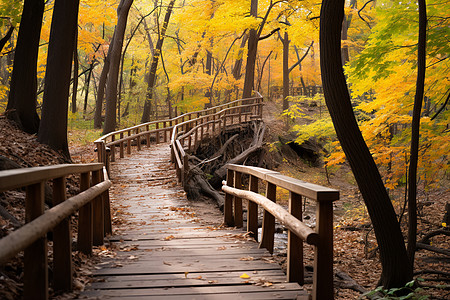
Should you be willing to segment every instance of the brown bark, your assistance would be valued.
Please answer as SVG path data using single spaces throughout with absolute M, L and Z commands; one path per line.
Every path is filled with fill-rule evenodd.
M 36 112 L 37 86 L 37 63 L 40 35 L 41 28 L 44 9 L 44 0 L 26 0 L 24 3 L 21 21 L 18 35 L 10 86 L 10 90 L 6 112 L 8 118 L 15 121 L 21 129 L 29 133 L 37 133 L 39 126 L 39 117 Z
M 417 170 L 419 150 L 420 128 L 420 122 L 424 91 L 424 85 L 426 65 L 426 29 L 427 24 L 426 1 L 424 0 L 419 0 L 419 27 L 418 50 L 418 68 L 416 84 L 416 92 L 414 102 L 412 122 L 411 126 L 412 130 L 411 140 L 409 173 L 408 180 L 408 223 L 409 227 L 408 232 L 408 245 L 407 250 L 411 267 L 412 269 L 414 264 L 415 251 L 417 240 Z
M 290 40 L 289 39 L 287 31 L 285 31 L 284 36 L 282 40 L 283 46 L 283 107 L 282 105 L 283 110 L 285 110 L 289 108 L 288 98 L 289 96 L 289 44 Z
M 107 56 L 105 57 L 104 64 L 99 80 L 96 102 L 94 118 L 94 128 L 98 129 L 102 128 L 102 113 L 104 97 L 107 79 L 110 67 L 110 63 L 112 50 L 114 42 L 115 34 L 111 39 L 110 44 L 108 50 Z
M 248 34 L 244 33 L 241 43 L 238 53 L 238 57 L 235 62 L 232 72 L 233 76 L 236 80 L 240 79 L 242 75 L 241 72 L 242 65 L 243 59 L 242 57 L 243 55 L 245 45 L 247 42 L 248 38 Z
M 321 9 L 320 24 L 320 61 L 324 95 L 338 138 L 355 177 L 371 218 L 379 247 L 382 270 L 380 284 L 386 288 L 401 287 L 412 279 L 412 269 L 409 263 L 403 238 L 395 212 L 376 165 L 358 127 L 353 111 L 342 67 L 340 45 L 340 37 L 342 22 L 344 15 L 344 0 L 335 1 L 329 0 L 323 0 Z
M 110 64 L 110 68 L 108 74 L 106 93 L 105 120 L 103 131 L 103 135 L 109 133 L 116 129 L 116 118 L 117 96 L 118 80 L 122 50 L 123 42 L 129 10 L 134 0 L 121 0 L 118 9 L 118 19 L 113 41 Z
M 70 83 L 72 62 L 75 45 L 75 39 L 77 27 L 79 0 L 69 0 L 63 1 L 57 0 L 54 7 L 51 28 L 48 51 L 47 65 L 44 90 L 42 113 L 42 118 L 39 129 L 38 140 L 42 143 L 47 144 L 55 150 L 60 151 L 67 157 L 70 158 L 70 154 L 68 149 L 67 132 L 67 124 L 68 102 Z
M 256 58 L 258 42 L 258 35 L 256 29 L 251 29 L 249 33 L 248 42 L 248 49 L 246 69 L 244 83 L 243 94 L 242 98 L 250 98 L 252 94 L 254 83 L 254 78 Z M 257 16 L 258 0 L 251 0 L 250 15 L 256 18 Z
M 153 90 L 155 85 L 157 68 L 166 32 L 170 18 L 173 8 L 175 0 L 171 0 L 167 8 L 166 14 L 164 20 L 164 22 L 159 35 L 154 54 L 152 58 L 152 63 L 150 68 L 150 72 L 148 82 L 147 95 L 141 120 L 141 123 L 150 122 L 151 107 L 153 98 Z
M 15 27 L 11 25 L 9 29 L 3 38 L 0 39 L 0 52 L 2 51 L 5 45 L 9 39 L 10 39 L 15 28 Z
M 73 76 L 72 103 L 72 113 L 76 113 L 77 111 L 77 100 L 78 80 L 78 74 L 79 64 L 77 46 L 77 35 L 78 29 L 76 29 L 75 39 L 75 43 L 73 57 L 74 68 L 73 69 Z

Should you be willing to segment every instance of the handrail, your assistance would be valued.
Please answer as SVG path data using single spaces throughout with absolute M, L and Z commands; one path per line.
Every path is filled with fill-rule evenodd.
M 275 217 L 288 228 L 288 252 L 287 259 L 288 265 L 287 272 L 288 280 L 304 284 L 303 263 L 303 241 L 313 245 L 315 249 L 313 284 L 313 299 L 333 299 L 333 201 L 339 200 L 339 191 L 325 187 L 309 183 L 283 175 L 277 172 L 257 167 L 227 164 L 227 179 L 223 183 L 222 190 L 226 193 L 224 207 L 224 220 L 226 225 L 242 227 L 243 223 L 242 212 L 242 199 L 248 200 L 247 221 L 247 229 L 257 240 L 258 220 L 258 205 L 262 206 L 264 210 L 260 247 L 266 248 L 269 252 L 273 253 L 275 226 Z M 302 222 L 302 211 L 301 206 L 302 196 L 317 201 L 316 231 L 315 232 Z M 283 188 L 289 191 L 290 195 L 289 202 L 289 213 L 276 203 L 276 191 L 277 187 Z M 267 181 L 265 197 L 258 194 L 258 186 L 259 180 Z M 249 175 L 249 191 L 244 191 L 242 185 L 242 174 Z
M 111 233 L 111 221 L 108 190 L 112 184 L 102 163 L 92 164 L 68 164 L 0 171 L 0 192 L 26 187 L 25 212 L 26 224 L 0 240 L 0 265 L 6 262 L 12 257 L 24 249 L 24 299 L 48 299 L 48 259 L 46 233 L 53 231 L 53 290 L 58 291 L 71 291 L 73 278 L 72 255 L 72 235 L 69 216 L 78 211 L 78 231 L 77 250 L 86 254 L 92 254 L 92 245 L 102 245 L 105 235 Z M 66 176 L 72 174 L 80 174 L 80 193 L 66 200 Z M 53 180 L 53 207 L 44 212 L 44 197 L 45 183 L 49 180 Z
M 194 152 L 203 139 L 204 135 L 215 134 L 237 124 L 247 123 L 251 120 L 261 120 L 262 116 L 263 98 L 260 93 L 256 92 L 256 97 L 236 100 L 229 103 L 204 110 L 203 112 L 214 112 L 211 114 L 205 115 L 176 124 L 172 128 L 170 145 L 171 147 L 171 160 L 175 165 L 179 181 L 184 185 L 185 180 L 189 171 L 188 158 L 185 152 L 185 142 L 187 138 L 186 152 Z
M 116 131 L 106 134 L 94 141 L 96 148 L 98 158 L 98 162 L 104 163 L 109 173 L 110 161 L 115 161 L 116 147 L 118 146 L 120 150 L 120 158 L 124 158 L 126 148 L 126 153 L 131 154 L 132 146 L 136 145 L 137 151 L 141 150 L 141 138 L 145 137 L 147 146 L 150 146 L 152 136 L 157 144 L 161 141 L 167 142 L 169 136 L 170 144 L 174 146 L 174 139 L 183 131 L 179 128 L 189 129 L 196 134 L 194 140 L 194 149 L 197 142 L 202 139 L 203 130 L 206 125 L 208 131 L 211 124 L 214 130 L 217 123 L 221 129 L 227 127 L 226 123 L 230 118 L 233 123 L 233 116 L 228 113 L 238 108 L 240 114 L 239 119 L 243 115 L 246 121 L 249 118 L 250 112 L 244 113 L 244 109 L 253 110 L 254 116 L 260 119 L 262 115 L 262 96 L 257 92 L 255 97 L 235 100 L 221 105 L 198 111 L 190 112 L 184 114 L 170 119 L 152 121 Z M 189 140 L 189 150 L 191 150 L 192 136 Z M 251 104 L 243 104 L 250 101 L 255 103 Z M 172 161 L 176 158 L 172 152 Z M 179 156 L 180 160 L 184 160 L 183 156 Z M 184 145 L 184 139 L 182 139 L 182 148 Z M 200 135 L 198 132 L 200 128 Z

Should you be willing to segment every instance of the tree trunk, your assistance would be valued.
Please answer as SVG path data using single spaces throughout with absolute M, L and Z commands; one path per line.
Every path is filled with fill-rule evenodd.
M 243 58 L 242 58 L 244 51 L 245 44 L 247 43 L 248 38 L 248 34 L 245 33 L 242 39 L 240 47 L 238 53 L 238 57 L 235 62 L 232 72 L 233 76 L 236 80 L 239 80 L 241 77 L 242 76 L 241 71 Z
M 342 67 L 340 44 L 340 37 L 342 22 L 344 15 L 344 0 L 335 1 L 331 0 L 323 0 L 321 9 L 320 24 L 320 60 L 322 79 L 325 99 L 339 140 L 351 167 L 366 205 L 373 224 L 380 251 L 380 257 L 382 268 L 380 284 L 386 288 L 401 287 L 412 279 L 412 269 L 409 263 L 403 238 L 397 218 L 388 194 L 383 184 L 380 174 L 360 131 L 352 109 L 351 101 Z
M 149 77 L 147 95 L 141 120 L 141 123 L 149 122 L 150 120 L 151 106 L 153 98 L 153 90 L 155 85 L 156 77 L 156 73 L 159 60 L 165 35 L 168 25 L 172 11 L 175 0 L 171 0 L 167 8 L 167 9 L 163 25 L 156 45 L 155 52 L 152 58 L 152 64 L 151 64 Z
M 248 42 L 248 49 L 246 69 L 244 83 L 243 98 L 251 98 L 252 94 L 254 82 L 254 77 L 256 58 L 258 42 L 258 37 L 256 29 L 251 29 L 249 33 Z M 250 16 L 257 17 L 258 0 L 251 0 Z
M 99 79 L 98 90 L 97 94 L 95 110 L 94 119 L 94 128 L 98 129 L 102 128 L 102 113 L 103 103 L 106 85 L 108 75 L 110 67 L 110 63 L 112 50 L 115 38 L 115 32 L 111 39 L 107 55 L 104 61 L 104 65 Z
M 117 89 L 121 55 L 123 43 L 129 10 L 134 0 L 121 0 L 121 1 L 118 7 L 118 19 L 116 29 L 114 35 L 112 47 L 109 72 L 108 73 L 106 93 L 105 120 L 103 131 L 103 135 L 109 133 L 116 129 L 116 117 L 117 95 Z
M 408 181 L 408 222 L 409 226 L 408 235 L 408 245 L 407 250 L 411 268 L 413 268 L 417 239 L 417 170 L 419 150 L 420 126 L 421 111 L 424 93 L 424 85 L 426 65 L 426 35 L 427 25 L 426 0 L 419 0 L 419 27 L 418 50 L 418 65 L 416 85 L 416 92 L 414 102 L 412 122 L 411 126 L 412 130 L 410 152 L 410 161 Z
M 25 131 L 32 134 L 38 132 L 39 124 L 39 117 L 36 111 L 37 91 L 37 64 L 40 34 L 44 9 L 44 0 L 25 0 L 23 10 L 18 36 L 14 59 L 13 69 L 11 77 L 10 90 L 8 102 L 6 110 L 6 114 L 9 119 L 13 120 Z
M 5 45 L 9 39 L 10 39 L 15 28 L 15 27 L 11 25 L 9 29 L 5 35 L 0 41 L 0 52 L 2 51 Z
M 72 113 L 76 113 L 77 111 L 77 100 L 78 80 L 78 72 L 79 64 L 77 46 L 77 37 L 78 27 L 76 30 L 75 39 L 75 43 L 73 57 L 73 66 L 74 64 L 73 73 L 73 79 L 72 100 Z
M 70 158 L 67 139 L 67 124 L 68 102 L 70 83 L 72 62 L 75 44 L 75 39 L 77 27 L 79 0 L 56 0 L 54 6 L 48 50 L 47 67 L 46 72 L 42 111 L 42 118 L 39 129 L 38 139 L 40 142 L 48 145 L 56 151 L 61 151 L 66 157 Z
M 289 37 L 287 31 L 285 31 L 284 36 L 282 40 L 283 46 L 283 110 L 285 110 L 289 108 L 288 98 L 289 96 L 289 72 L 290 74 L 289 67 Z
M 87 109 L 88 98 L 89 92 L 89 88 L 92 74 L 94 66 L 94 61 L 92 61 L 91 65 L 90 63 L 88 74 L 86 75 L 87 77 L 85 81 L 85 87 L 86 91 L 85 92 L 85 96 L 83 108 L 83 114 L 86 115 Z

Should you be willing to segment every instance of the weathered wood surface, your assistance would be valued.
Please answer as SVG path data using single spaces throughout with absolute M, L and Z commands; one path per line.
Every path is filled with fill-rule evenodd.
M 104 258 L 96 266 L 93 283 L 81 294 L 80 298 L 108 299 L 112 298 L 151 299 L 301 299 L 307 296 L 298 284 L 286 282 L 286 276 L 265 249 L 259 249 L 257 243 L 247 237 L 246 232 L 230 229 L 216 228 L 223 218 L 220 212 L 215 212 L 217 223 L 208 222 L 201 218 L 202 211 L 194 211 L 183 190 L 176 182 L 176 175 L 170 164 L 170 152 L 167 144 L 159 144 L 142 151 L 111 165 L 113 186 L 111 193 L 112 206 L 120 210 L 121 218 L 125 220 L 124 224 L 114 226 L 115 234 L 110 239 L 113 251 L 105 251 Z M 240 278 L 245 272 L 250 278 Z

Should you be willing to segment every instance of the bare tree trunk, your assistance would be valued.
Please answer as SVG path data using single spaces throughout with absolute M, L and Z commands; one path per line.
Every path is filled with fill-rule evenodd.
M 287 31 L 285 31 L 284 36 L 282 40 L 283 46 L 283 103 L 283 110 L 285 110 L 289 108 L 288 98 L 289 96 L 289 72 L 290 74 L 289 67 L 289 37 Z
M 242 64 L 243 60 L 242 56 L 243 56 L 245 44 L 247 43 L 248 38 L 248 34 L 245 33 L 242 39 L 240 47 L 238 53 L 238 57 L 235 62 L 232 72 L 233 76 L 236 80 L 240 79 L 242 75 L 241 72 Z
M 242 98 L 251 98 L 254 84 L 254 78 L 256 58 L 258 42 L 258 35 L 256 29 L 251 29 L 249 33 L 248 42 L 248 49 L 246 69 L 244 83 L 243 94 Z M 257 16 L 258 0 L 251 0 L 250 15 L 256 18 Z
M 76 30 L 75 39 L 75 43 L 73 57 L 74 68 L 73 69 L 73 76 L 72 103 L 72 113 L 76 113 L 77 111 L 77 100 L 78 80 L 78 74 L 79 64 L 77 46 L 78 27 Z
M 424 85 L 426 65 L 426 42 L 427 38 L 426 34 L 427 26 L 426 0 L 419 0 L 419 28 L 418 51 L 418 68 L 416 84 L 416 92 L 414 102 L 412 123 L 411 125 L 412 129 L 410 155 L 410 161 L 408 181 L 408 222 L 409 226 L 408 235 L 408 245 L 407 250 L 410 262 L 411 268 L 413 268 L 417 239 L 417 168 L 419 151 L 420 125 L 421 111 L 424 93 Z
M 121 0 L 118 9 L 118 19 L 116 29 L 114 35 L 111 54 L 110 67 L 108 74 L 106 94 L 105 119 L 103 134 L 110 133 L 116 129 L 116 118 L 117 96 L 117 88 L 120 64 L 123 42 L 129 10 L 134 0 Z
M 23 12 L 18 35 L 10 86 L 10 90 L 6 112 L 8 118 L 15 121 L 21 129 L 29 133 L 37 133 L 39 126 L 39 117 L 36 111 L 37 91 L 37 64 L 40 35 L 44 9 L 44 0 L 25 0 L 23 8 Z
M 61 151 L 67 158 L 71 157 L 68 149 L 67 132 L 67 123 L 68 103 L 71 73 L 72 62 L 75 44 L 75 39 L 77 27 L 79 0 L 68 0 L 64 1 L 56 0 L 53 12 L 48 52 L 42 111 L 42 118 L 39 129 L 38 141 L 48 145 L 57 151 Z
M 99 80 L 98 87 L 95 110 L 94 119 L 94 128 L 98 129 L 102 128 L 102 112 L 104 96 L 107 79 L 110 67 L 110 62 L 112 50 L 115 38 L 115 32 L 109 44 L 107 56 L 105 57 L 104 64 Z
M 342 22 L 344 15 L 344 0 L 323 0 L 321 9 L 320 24 L 320 60 L 322 79 L 325 98 L 338 138 L 355 177 L 371 218 L 380 250 L 380 258 L 382 265 L 380 284 L 386 288 L 401 287 L 412 279 L 412 269 L 409 262 L 401 230 L 395 212 L 376 165 L 360 131 L 354 115 L 342 67 L 340 37 Z
M 141 120 L 141 123 L 150 122 L 151 103 L 153 99 L 153 90 L 155 85 L 157 68 L 159 59 L 161 52 L 166 32 L 172 11 L 174 4 L 175 0 L 171 0 L 168 5 L 163 25 L 156 45 L 155 52 L 152 58 L 152 64 L 151 64 L 149 77 L 147 95 Z

